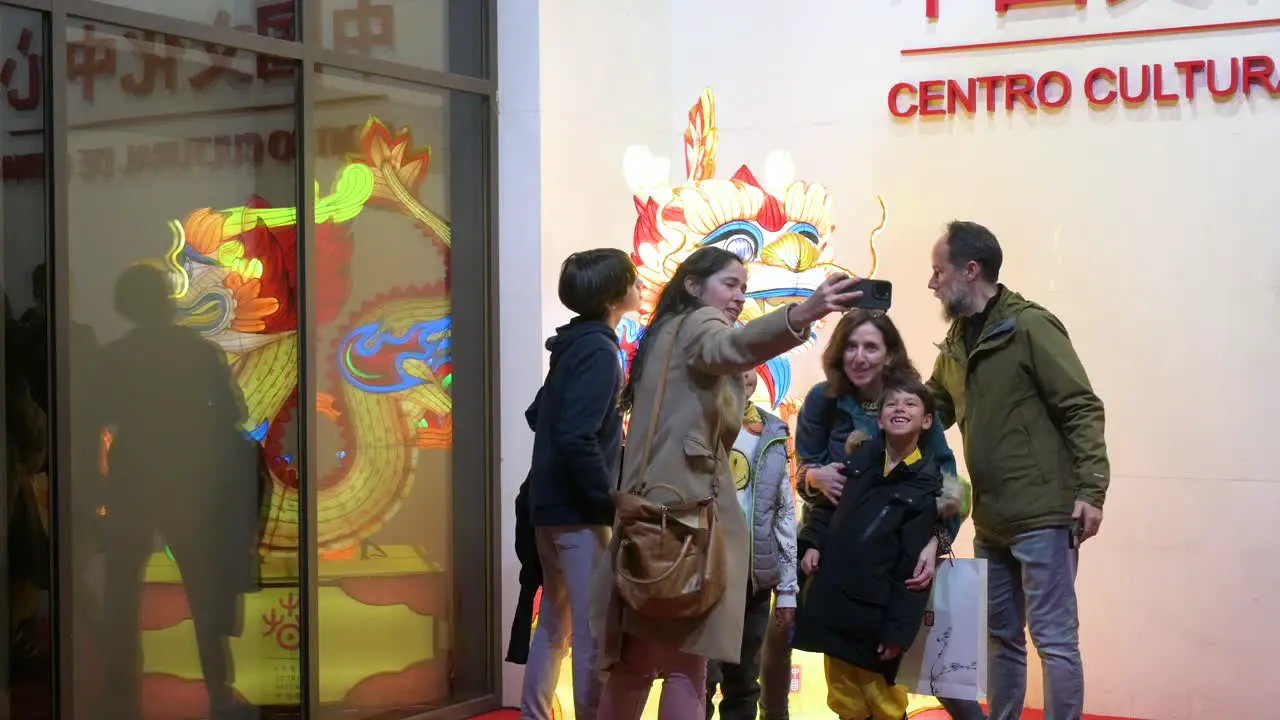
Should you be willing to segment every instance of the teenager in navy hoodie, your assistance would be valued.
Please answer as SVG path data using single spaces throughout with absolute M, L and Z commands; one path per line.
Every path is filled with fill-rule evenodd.
M 581 720 L 596 720 L 601 685 L 594 667 L 596 646 L 589 624 L 589 596 L 592 576 L 609 543 L 614 514 L 610 492 L 618 481 L 622 452 L 623 431 L 618 399 L 624 381 L 615 329 L 623 314 L 640 308 L 640 290 L 636 268 L 627 254 L 617 249 L 596 249 L 570 255 L 562 265 L 558 289 L 559 300 L 577 315 L 545 343 L 551 355 L 549 372 L 526 416 L 535 437 L 531 468 L 517 503 L 517 511 L 531 527 L 542 584 L 539 618 L 529 651 L 523 688 L 521 717 L 532 720 L 550 720 L 559 671 L 572 639 L 575 717 Z

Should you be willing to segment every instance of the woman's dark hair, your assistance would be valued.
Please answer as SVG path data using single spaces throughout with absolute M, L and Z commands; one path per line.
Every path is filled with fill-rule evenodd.
M 857 394 L 857 390 L 844 371 L 844 353 L 853 332 L 863 325 L 869 324 L 880 332 L 887 353 L 882 379 L 885 386 L 899 386 L 919 382 L 922 377 L 909 358 L 902 336 L 890 318 L 884 312 L 856 309 L 845 314 L 834 329 L 823 352 L 822 365 L 828 382 L 827 393 L 831 397 Z
M 742 260 L 736 254 L 715 246 L 705 246 L 695 251 L 681 263 L 663 289 L 629 366 L 629 374 L 620 397 L 620 405 L 624 412 L 631 412 L 635 398 L 635 390 L 642 376 L 649 351 L 660 328 L 666 321 L 701 307 L 701 301 L 687 291 L 686 284 L 690 279 L 699 285 L 734 262 L 741 264 Z
M 637 270 L 630 257 L 621 250 L 610 248 L 601 248 L 570 254 L 562 264 L 558 286 L 558 298 L 572 312 L 587 319 L 600 320 L 607 316 L 610 306 L 622 301 L 635 283 L 637 278 Z

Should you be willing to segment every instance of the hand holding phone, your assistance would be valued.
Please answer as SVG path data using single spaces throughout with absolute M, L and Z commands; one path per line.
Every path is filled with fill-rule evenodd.
M 890 309 L 892 298 L 892 283 L 886 280 L 870 279 L 861 279 L 857 284 L 854 289 L 861 292 L 860 296 L 844 306 L 848 310 L 857 309 L 886 311 Z

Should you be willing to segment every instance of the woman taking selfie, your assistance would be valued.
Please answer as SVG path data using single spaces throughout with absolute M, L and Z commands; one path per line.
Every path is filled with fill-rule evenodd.
M 704 716 L 707 660 L 739 662 L 749 561 L 748 529 L 736 497 L 728 455 L 741 426 L 745 401 L 741 374 L 805 342 L 810 324 L 853 303 L 862 294 L 853 289 L 858 280 L 841 275 L 828 276 L 809 298 L 734 328 L 746 298 L 746 269 L 736 254 L 709 245 L 696 251 L 681 264 L 664 289 L 637 350 L 621 399 L 622 409 L 631 413 L 630 432 L 616 504 L 619 512 L 609 557 L 598 572 L 592 625 L 601 641 L 597 665 L 608 673 L 599 714 L 612 720 L 639 720 L 655 678 L 664 678 L 659 720 L 687 720 Z
M 844 487 L 843 462 L 857 445 L 879 434 L 878 416 L 881 397 L 886 386 L 920 381 L 920 375 L 910 360 L 900 333 L 888 315 L 878 311 L 854 310 L 844 315 L 834 330 L 823 353 L 822 364 L 827 380 L 818 383 L 808 392 L 798 419 L 795 449 L 800 466 L 796 486 L 807 508 L 820 503 L 837 503 Z M 957 486 L 949 482 L 950 490 L 945 507 L 940 507 L 939 516 L 948 518 L 935 530 L 935 537 L 923 550 L 914 574 L 907 584 L 910 590 L 926 590 L 934 579 L 937 557 L 948 552 L 961 524 Z M 932 454 L 945 476 L 956 477 L 955 456 L 947 444 L 941 422 L 936 420 L 921 438 L 921 450 Z M 954 720 L 986 720 L 981 706 L 975 701 L 938 698 Z

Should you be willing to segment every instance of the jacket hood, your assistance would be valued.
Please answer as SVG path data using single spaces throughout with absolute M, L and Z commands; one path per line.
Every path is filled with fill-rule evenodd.
M 789 435 L 789 428 L 786 423 L 776 416 L 762 408 L 758 408 L 763 422 L 763 428 L 761 434 L 761 440 L 768 440 Z
M 555 334 L 546 340 L 545 347 L 551 354 L 551 366 L 575 343 L 585 339 L 598 343 L 602 338 L 612 345 L 617 347 L 617 337 L 615 331 L 602 321 L 579 318 L 575 318 L 568 323 L 557 328 Z

